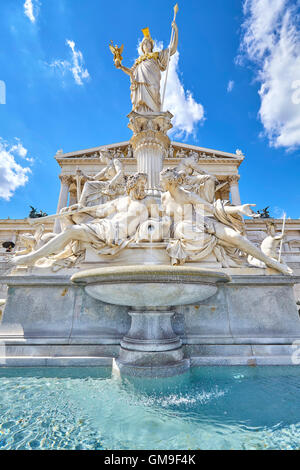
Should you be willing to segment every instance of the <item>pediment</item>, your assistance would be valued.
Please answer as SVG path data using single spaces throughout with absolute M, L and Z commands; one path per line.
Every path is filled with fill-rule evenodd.
M 167 160 L 176 160 L 185 158 L 193 153 L 197 153 L 200 160 L 211 161 L 228 161 L 241 163 L 245 158 L 243 154 L 239 152 L 235 154 L 193 145 L 172 141 L 168 152 Z M 55 155 L 56 160 L 85 159 L 98 160 L 100 156 L 100 152 L 104 150 L 108 150 L 117 158 L 132 158 L 132 154 L 130 141 L 110 144 L 88 149 L 81 150 L 67 153 L 60 151 Z

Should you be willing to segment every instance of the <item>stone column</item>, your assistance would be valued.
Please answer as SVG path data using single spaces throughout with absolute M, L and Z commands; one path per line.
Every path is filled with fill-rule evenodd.
M 175 312 L 170 309 L 156 309 L 150 310 L 131 310 L 128 312 L 132 319 L 131 327 L 126 336 L 122 338 L 119 358 L 115 361 L 116 366 L 121 374 L 133 376 L 157 376 L 161 375 L 166 376 L 181 374 L 187 371 L 190 365 L 189 360 L 184 358 L 184 353 L 181 339 L 174 332 L 171 320 Z
M 67 206 L 68 201 L 68 197 L 70 181 L 70 177 L 65 175 L 61 175 L 60 178 L 61 182 L 61 186 L 58 204 L 57 209 L 57 213 L 59 213 L 62 208 Z M 61 228 L 60 223 L 58 219 L 56 219 L 54 226 L 54 233 L 59 233 L 61 232 Z
M 160 186 L 160 173 L 163 168 L 163 160 L 167 155 L 170 144 L 170 140 L 166 134 L 168 130 L 172 128 L 171 120 L 172 114 L 168 112 L 141 114 L 132 111 L 128 116 L 130 120 L 128 127 L 132 130 L 134 135 L 131 139 L 131 143 L 133 150 L 133 154 L 137 161 L 137 172 L 146 173 L 148 177 L 148 189 L 156 191 Z
M 230 187 L 231 197 L 231 201 L 233 205 L 240 205 L 241 203 L 240 195 L 239 190 L 239 186 L 238 184 L 240 177 L 239 175 L 233 175 L 228 178 Z
M 70 206 L 76 204 L 77 202 L 77 194 L 75 190 L 71 191 L 70 192 L 69 204 Z

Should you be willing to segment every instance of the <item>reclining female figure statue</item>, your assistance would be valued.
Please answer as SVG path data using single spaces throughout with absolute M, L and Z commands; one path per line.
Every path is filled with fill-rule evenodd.
M 166 214 L 172 216 L 174 220 L 174 238 L 170 243 L 167 249 L 169 255 L 172 259 L 173 264 L 182 264 L 187 260 L 191 260 L 193 256 L 205 258 L 218 246 L 232 247 L 263 262 L 268 266 L 284 274 L 292 274 L 292 270 L 287 266 L 267 256 L 244 236 L 242 234 L 242 222 L 237 215 L 241 214 L 252 217 L 257 215 L 250 209 L 256 204 L 247 204 L 236 206 L 225 204 L 218 200 L 212 205 L 196 194 L 181 187 L 182 181 L 181 175 L 175 169 L 166 169 L 161 172 L 161 186 L 165 192 L 162 195 L 162 205 Z M 212 217 L 204 216 L 205 212 L 210 213 Z

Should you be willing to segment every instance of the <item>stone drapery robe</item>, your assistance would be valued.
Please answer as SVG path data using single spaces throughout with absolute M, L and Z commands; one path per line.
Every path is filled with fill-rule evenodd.
M 224 207 L 231 203 L 228 201 L 217 200 L 214 204 L 214 217 L 208 217 L 197 214 L 195 220 L 183 220 L 175 224 L 174 231 L 174 238 L 169 243 L 167 247 L 167 251 L 172 260 L 172 263 L 184 264 L 185 261 L 201 260 L 214 253 L 219 261 L 227 255 L 234 263 L 239 264 L 239 254 L 236 248 L 229 246 L 220 246 L 219 241 L 214 234 L 214 219 L 234 229 L 239 233 L 243 233 L 244 227 L 242 218 L 238 215 L 228 215 Z
M 149 53 L 139 57 L 132 68 L 134 79 L 134 81 L 131 86 L 131 99 L 133 106 L 133 111 L 140 112 L 161 112 L 160 84 L 161 80 L 161 72 L 166 70 L 167 66 L 169 50 L 167 49 L 159 52 Z

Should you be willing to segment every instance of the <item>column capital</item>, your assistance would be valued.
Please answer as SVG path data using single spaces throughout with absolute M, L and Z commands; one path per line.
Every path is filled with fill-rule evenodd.
M 173 127 L 171 120 L 173 116 L 170 112 L 161 112 L 157 113 L 141 114 L 133 111 L 128 115 L 129 121 L 128 127 L 132 130 L 134 136 L 144 131 L 150 130 L 155 132 L 160 132 L 166 135 L 168 131 Z
M 130 121 L 128 127 L 133 131 L 133 136 L 130 141 L 130 142 L 135 153 L 141 146 L 151 147 L 152 146 L 157 148 L 159 152 L 167 153 L 171 142 L 166 133 L 173 127 L 171 123 L 172 114 L 168 112 L 164 112 L 147 114 L 140 114 L 133 111 L 128 116 Z
M 68 186 L 71 182 L 71 177 L 68 175 L 60 175 L 59 178 L 60 179 L 62 184 L 68 184 Z
M 240 179 L 240 175 L 232 175 L 228 177 L 228 181 L 230 185 L 238 184 L 238 183 Z

